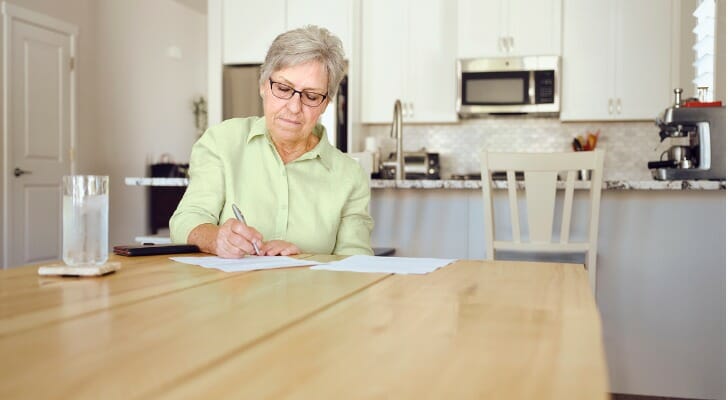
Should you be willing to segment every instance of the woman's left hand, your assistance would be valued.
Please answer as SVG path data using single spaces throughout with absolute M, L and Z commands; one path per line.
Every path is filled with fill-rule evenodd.
M 277 255 L 286 256 L 300 254 L 299 248 L 295 245 L 291 243 L 285 241 L 279 240 L 272 240 L 264 243 L 260 250 L 262 254 L 260 255 L 271 256 L 279 256 Z

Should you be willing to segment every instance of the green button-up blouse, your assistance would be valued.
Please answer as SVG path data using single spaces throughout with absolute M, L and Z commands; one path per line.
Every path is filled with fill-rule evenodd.
M 235 202 L 244 214 L 247 224 L 257 229 L 266 241 L 276 239 L 294 243 L 303 253 L 352 255 L 350 254 L 372 254 L 370 237 L 374 222 L 368 212 L 370 197 L 369 179 L 357 162 L 332 146 L 327 140 L 324 126 L 316 125 L 313 132 L 321 140 L 314 148 L 289 164 L 284 164 L 274 146 L 262 117 L 231 119 L 208 129 L 192 148 L 189 171 L 189 185 L 170 222 L 172 242 L 185 243 L 190 232 L 199 225 L 207 223 L 218 225 L 234 216 L 231 206 Z

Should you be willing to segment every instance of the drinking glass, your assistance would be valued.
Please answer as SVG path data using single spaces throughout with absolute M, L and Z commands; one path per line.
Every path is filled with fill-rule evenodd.
M 109 176 L 81 175 L 63 176 L 63 262 L 69 266 L 102 265 L 108 260 L 108 186 Z

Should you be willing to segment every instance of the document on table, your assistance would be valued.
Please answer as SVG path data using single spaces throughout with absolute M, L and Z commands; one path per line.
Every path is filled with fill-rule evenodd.
M 226 272 L 237 272 L 290 267 L 299 266 L 307 266 L 320 264 L 320 262 L 302 259 L 298 259 L 282 256 L 248 256 L 238 259 L 231 259 L 212 256 L 206 257 L 170 257 L 171 260 L 182 263 L 197 265 L 206 268 L 217 269 Z
M 331 262 L 314 266 L 310 269 L 319 270 L 346 271 L 357 272 L 383 273 L 406 274 L 424 274 L 432 272 L 457 260 L 455 259 L 418 258 L 398 257 L 384 257 L 374 256 L 354 255 L 340 261 Z

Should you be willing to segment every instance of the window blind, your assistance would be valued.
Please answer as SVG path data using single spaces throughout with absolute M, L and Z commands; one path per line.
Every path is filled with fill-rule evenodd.
M 693 82 L 695 87 L 707 87 L 707 91 L 705 96 L 704 101 L 709 101 L 713 100 L 714 86 L 715 44 L 715 11 L 716 9 L 715 0 L 698 0 L 696 8 L 692 15 L 696 18 L 696 24 L 693 32 L 695 35 L 695 43 L 693 47 L 695 55 L 693 65 L 695 72 Z

